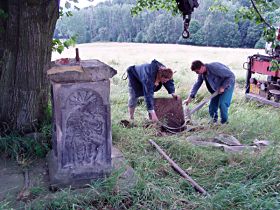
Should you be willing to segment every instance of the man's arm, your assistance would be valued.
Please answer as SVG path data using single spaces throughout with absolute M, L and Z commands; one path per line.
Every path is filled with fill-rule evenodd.
M 199 75 L 198 76 L 197 80 L 192 87 L 191 92 L 190 90 L 190 95 L 188 95 L 192 98 L 195 98 L 195 96 L 197 92 L 201 86 L 203 82 L 203 79 L 201 74 Z
M 198 77 L 196 83 L 193 85 L 190 93 L 186 100 L 183 101 L 183 103 L 187 105 L 191 102 L 194 97 L 195 99 L 195 96 L 197 92 L 201 86 L 203 82 L 203 80 L 202 75 L 198 75 Z

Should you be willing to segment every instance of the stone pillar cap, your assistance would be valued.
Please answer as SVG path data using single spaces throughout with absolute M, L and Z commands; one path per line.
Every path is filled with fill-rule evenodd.
M 62 64 L 58 60 L 54 62 L 52 62 L 52 68 L 50 68 L 47 72 L 47 74 L 49 78 L 52 82 L 61 83 L 87 82 L 93 82 L 103 80 L 105 80 L 113 77 L 117 72 L 116 70 L 104 63 L 100 61 L 95 59 L 89 60 L 83 60 L 78 63 L 74 62 L 74 59 L 65 59 L 67 62 L 67 64 Z

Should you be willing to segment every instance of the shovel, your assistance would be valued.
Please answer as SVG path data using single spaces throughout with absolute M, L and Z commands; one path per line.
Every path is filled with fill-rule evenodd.
M 184 111 L 185 119 L 189 119 L 189 120 L 191 119 L 191 115 L 202 108 L 203 106 L 213 98 L 219 94 L 217 90 L 216 92 L 215 92 L 211 95 L 199 103 L 196 107 L 191 110 L 187 107 L 186 108 Z

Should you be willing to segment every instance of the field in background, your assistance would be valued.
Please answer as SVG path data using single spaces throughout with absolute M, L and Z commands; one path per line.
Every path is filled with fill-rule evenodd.
M 128 66 L 136 64 L 140 64 L 149 62 L 153 59 L 157 59 L 166 65 L 177 71 L 180 76 L 190 72 L 189 68 L 192 61 L 199 59 L 206 63 L 209 62 L 219 61 L 231 67 L 237 77 L 245 77 L 245 72 L 242 67 L 244 62 L 246 62 L 248 56 L 257 53 L 263 53 L 264 50 L 248 49 L 219 48 L 190 46 L 186 45 L 168 44 L 151 44 L 129 43 L 92 43 L 90 44 L 81 44 L 76 46 L 79 50 L 81 59 L 97 59 L 110 65 L 118 70 L 119 74 L 123 73 Z M 53 60 L 64 57 L 75 58 L 75 48 L 66 49 L 62 54 L 53 53 Z
M 244 84 L 246 72 L 243 68 L 243 63 L 247 61 L 248 56 L 258 53 L 263 53 L 264 50 L 248 49 L 219 48 L 209 47 L 203 47 L 172 44 L 152 44 L 130 43 L 92 43 L 90 44 L 82 44 L 75 46 L 79 49 L 79 53 L 82 60 L 91 59 L 97 59 L 111 66 L 117 70 L 118 74 L 113 78 L 112 89 L 112 97 L 117 93 L 119 98 L 122 92 L 127 96 L 127 81 L 122 81 L 121 78 L 128 66 L 137 64 L 148 63 L 155 59 L 176 71 L 174 78 L 176 85 L 176 90 L 184 99 L 186 96 L 191 86 L 198 76 L 193 72 L 190 69 L 191 62 L 198 59 L 206 63 L 217 61 L 229 66 L 236 76 L 237 80 Z M 62 54 L 53 53 L 52 60 L 63 58 L 75 58 L 75 48 L 66 49 Z M 243 85 L 240 91 L 237 86 L 237 94 L 244 94 Z M 205 88 L 201 89 L 205 92 Z
M 119 73 L 112 79 L 111 90 L 111 101 L 113 145 L 117 146 L 123 153 L 129 165 L 133 167 L 138 177 L 138 183 L 129 194 L 119 194 L 112 179 L 104 182 L 106 186 L 98 196 L 89 201 L 87 197 L 77 200 L 71 199 L 71 192 L 56 205 L 56 209 L 67 209 L 77 206 L 81 209 L 93 208 L 106 209 L 229 209 L 280 209 L 280 117 L 279 110 L 268 106 L 262 106 L 253 102 L 245 102 L 244 97 L 244 85 L 246 71 L 242 67 L 248 56 L 263 51 L 250 49 L 213 48 L 166 44 L 99 43 L 78 45 L 81 59 L 98 59 L 116 69 Z M 153 128 L 144 128 L 143 123 L 147 115 L 145 104 L 140 104 L 136 110 L 136 125 L 133 129 L 123 128 L 119 123 L 121 119 L 127 118 L 127 82 L 120 79 L 128 66 L 149 62 L 154 58 L 177 71 L 174 77 L 178 93 L 185 99 L 189 89 L 196 78 L 196 74 L 190 71 L 189 66 L 193 60 L 199 59 L 205 62 L 219 61 L 229 66 L 236 75 L 238 82 L 235 91 L 233 102 L 230 108 L 230 123 L 225 126 L 217 126 L 213 127 L 207 124 L 208 120 L 207 106 L 203 107 L 193 118 L 196 123 L 204 126 L 204 129 L 193 132 L 183 132 L 176 135 L 160 137 L 156 136 L 157 131 Z M 271 144 L 267 150 L 255 152 L 246 152 L 239 154 L 230 154 L 218 149 L 194 147 L 185 140 L 188 136 L 214 137 L 222 133 L 232 135 L 238 139 L 243 144 L 250 145 L 255 139 L 268 140 Z M 202 186 L 207 190 L 210 196 L 204 197 L 195 192 L 188 182 L 175 173 L 169 165 L 148 143 L 148 139 L 153 139 L 185 170 Z M 66 50 L 62 55 L 54 53 L 53 59 L 65 57 L 75 57 L 75 49 Z M 198 95 L 196 103 L 205 97 L 208 93 L 204 88 Z M 166 95 L 166 91 L 162 91 L 158 94 Z M 56 198 L 50 205 L 55 205 Z

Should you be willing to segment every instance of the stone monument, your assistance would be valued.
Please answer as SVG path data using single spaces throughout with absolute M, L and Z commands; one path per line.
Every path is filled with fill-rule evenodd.
M 167 126 L 174 129 L 171 130 L 175 132 L 180 132 L 184 130 L 184 127 L 181 127 L 185 124 L 185 119 L 183 110 L 182 101 L 181 99 L 167 98 L 154 98 L 154 105 L 155 111 L 159 120 Z
M 53 126 L 52 149 L 48 156 L 48 161 L 50 181 L 51 186 L 56 187 L 64 187 L 68 186 L 79 187 L 89 183 L 93 180 L 109 175 L 112 169 L 112 160 L 111 156 L 112 146 L 111 121 L 111 115 L 109 98 L 110 92 L 110 80 L 117 72 L 116 70 L 98 60 L 90 60 L 60 59 L 55 62 L 52 68 L 48 70 L 48 76 L 51 82 L 52 92 Z

